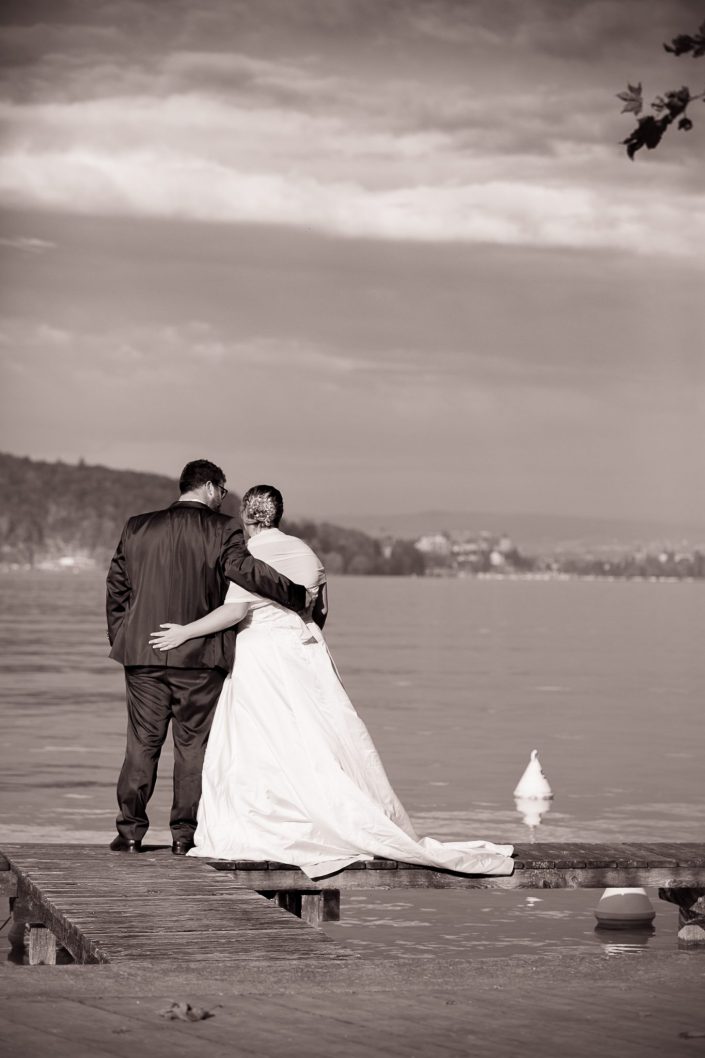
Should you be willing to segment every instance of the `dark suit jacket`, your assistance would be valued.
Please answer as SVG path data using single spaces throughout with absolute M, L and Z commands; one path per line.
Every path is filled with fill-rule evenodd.
M 295 610 L 303 610 L 306 601 L 305 590 L 248 553 L 241 529 L 231 519 L 196 501 L 178 501 L 167 509 L 134 516 L 126 523 L 107 576 L 107 608 L 108 637 L 112 648 L 110 657 L 126 666 L 168 666 L 182 668 L 219 668 L 228 671 L 233 661 L 235 634 L 232 630 L 190 640 L 174 651 L 162 652 L 149 646 L 150 633 L 159 629 L 161 623 L 189 623 L 204 616 L 223 602 L 229 580 Z

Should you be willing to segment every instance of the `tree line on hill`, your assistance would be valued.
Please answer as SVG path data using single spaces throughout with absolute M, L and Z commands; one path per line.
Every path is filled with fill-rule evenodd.
M 165 476 L 139 472 L 115 470 L 100 466 L 41 461 L 0 453 L 0 485 L 4 501 L 0 516 L 0 566 L 30 567 L 67 556 L 81 557 L 107 567 L 127 518 L 133 514 L 166 507 L 178 497 L 178 481 Z M 424 560 L 410 541 L 395 541 L 389 550 L 365 532 L 307 520 L 282 522 L 283 530 L 302 537 L 316 551 L 330 573 L 404 575 L 424 572 Z M 226 499 L 226 512 L 235 515 L 239 506 L 239 496 L 231 492 Z

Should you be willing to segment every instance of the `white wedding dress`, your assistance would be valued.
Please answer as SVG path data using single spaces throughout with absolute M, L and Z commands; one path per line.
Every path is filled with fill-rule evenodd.
M 480 875 L 511 875 L 513 846 L 480 841 L 444 842 L 418 836 L 390 784 L 367 729 L 351 705 L 319 628 L 283 607 L 231 584 L 225 602 L 247 601 L 250 609 L 239 627 L 233 671 L 225 681 L 216 710 L 205 757 L 202 794 L 192 856 L 224 859 L 271 860 L 299 866 L 311 879 L 330 874 L 354 862 L 377 857 Z M 251 553 L 314 592 L 324 588 L 325 572 L 315 553 L 301 540 L 271 528 L 254 535 L 247 544 Z

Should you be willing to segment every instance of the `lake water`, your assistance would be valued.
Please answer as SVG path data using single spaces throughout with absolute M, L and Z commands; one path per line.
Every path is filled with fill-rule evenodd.
M 526 842 L 532 835 L 515 808 L 512 791 L 535 747 L 556 795 L 535 840 L 702 840 L 705 802 L 703 712 L 705 684 L 705 585 L 692 582 L 557 581 L 383 578 L 332 578 L 330 589 L 332 614 L 325 632 L 350 696 L 372 733 L 392 781 L 421 835 Z M 0 840 L 54 842 L 108 842 L 114 833 L 115 783 L 124 748 L 125 721 L 122 670 L 107 658 L 101 573 L 36 573 L 0 575 L 0 709 L 2 716 Z M 342 921 L 327 930 L 358 950 L 409 958 L 601 948 L 611 956 L 675 948 L 676 910 L 651 895 L 657 913 L 655 934 L 595 932 L 593 910 L 600 891 L 511 893 L 396 891 L 343 896 Z M 158 786 L 151 805 L 150 842 L 168 842 L 171 753 L 165 750 Z

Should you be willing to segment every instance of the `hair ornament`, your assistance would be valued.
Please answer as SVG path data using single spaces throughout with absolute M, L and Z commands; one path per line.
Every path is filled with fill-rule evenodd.
M 245 500 L 243 514 L 246 521 L 256 524 L 265 528 L 271 528 L 277 519 L 277 508 L 274 499 L 270 496 L 260 494 L 249 497 Z

